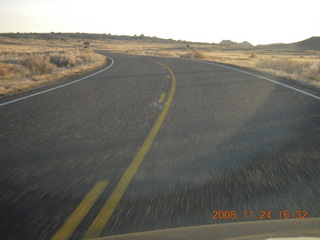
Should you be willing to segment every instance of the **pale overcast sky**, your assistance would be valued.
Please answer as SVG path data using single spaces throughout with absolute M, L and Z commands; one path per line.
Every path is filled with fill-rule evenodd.
M 217 43 L 224 39 L 228 39 L 239 42 L 246 41 L 256 44 L 279 43 L 279 42 L 288 43 L 302 40 L 314 36 L 320 36 L 320 0 L 305 0 L 301 1 L 291 0 L 213 0 L 209 1 L 201 0 L 192 1 L 182 0 L 163 0 L 159 1 L 145 0 L 27 0 L 1 0 L 0 17 L 0 32 L 73 32 L 106 33 L 125 35 L 143 34 L 147 36 L 153 36 L 185 40 Z

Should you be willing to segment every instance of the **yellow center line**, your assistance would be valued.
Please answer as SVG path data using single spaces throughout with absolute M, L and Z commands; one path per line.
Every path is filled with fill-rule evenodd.
M 158 103 L 162 103 L 164 100 L 166 96 L 166 93 L 162 93 L 158 101 Z
M 108 181 L 99 181 L 94 187 L 87 195 L 74 211 L 67 220 L 51 239 L 52 240 L 66 240 L 70 238 L 70 237 L 86 215 L 95 203 L 98 198 L 105 189 L 109 183 Z
M 167 75 L 167 79 L 170 79 L 170 75 Z
M 121 178 L 118 184 L 109 198 L 102 208 L 94 221 L 87 231 L 85 235 L 84 239 L 89 239 L 99 237 L 104 227 L 105 227 L 127 188 L 137 171 L 143 160 L 149 151 L 154 140 L 168 112 L 168 110 L 172 102 L 175 91 L 176 85 L 176 80 L 174 75 L 171 69 L 165 65 L 159 62 L 156 62 L 161 65 L 170 73 L 172 80 L 171 88 L 166 102 L 157 120 L 146 139 L 134 158 L 130 165 L 125 172 Z

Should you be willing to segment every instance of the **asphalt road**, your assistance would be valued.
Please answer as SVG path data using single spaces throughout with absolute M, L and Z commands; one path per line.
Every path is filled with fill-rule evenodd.
M 238 221 L 262 221 L 280 218 L 280 211 L 288 211 L 291 217 L 320 217 L 320 103 L 318 99 L 252 75 L 215 65 L 189 60 L 123 55 L 103 52 L 114 59 L 114 65 L 105 71 L 73 84 L 0 107 L 0 239 L 53 239 L 68 221 L 74 224 L 74 230 L 69 233 L 71 239 L 82 239 L 99 214 L 107 221 L 97 235 L 104 236 L 159 229 Z M 0 99 L 0 104 L 45 90 L 75 80 L 69 79 L 61 82 Z M 216 215 L 214 211 L 234 211 L 236 219 L 228 218 L 226 212 L 217 219 L 211 219 Z M 76 215 L 76 220 L 68 220 L 80 206 L 88 209 L 86 214 Z M 100 188 L 94 199 L 83 202 L 90 191 Z M 102 214 L 105 205 L 110 216 Z M 275 79 L 290 85 L 284 79 Z M 303 91 L 312 91 L 298 86 Z

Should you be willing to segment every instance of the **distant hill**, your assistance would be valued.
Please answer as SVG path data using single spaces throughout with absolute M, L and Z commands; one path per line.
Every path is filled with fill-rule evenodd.
M 239 46 L 244 47 L 253 47 L 253 45 L 247 41 L 243 41 L 242 43 L 238 43 Z
M 290 47 L 305 50 L 320 50 L 320 37 L 311 37 L 311 38 L 298 42 L 290 44 L 288 44 Z
M 81 39 L 104 40 L 122 40 L 129 41 L 127 40 L 140 41 L 160 42 L 167 43 L 173 43 L 177 42 L 184 43 L 194 43 L 192 42 L 184 41 L 180 40 L 166 39 L 156 37 L 144 36 L 143 34 L 139 35 L 129 36 L 131 35 L 116 35 L 106 34 L 84 33 L 76 32 L 78 33 L 63 33 L 59 32 L 43 33 L 35 33 L 29 32 L 31 33 L 0 33 L 0 36 L 8 37 L 13 38 L 27 38 L 31 39 L 52 40 L 67 40 L 72 38 L 75 39 Z
M 311 37 L 311 38 L 301 41 L 293 43 L 287 44 L 276 44 L 262 45 L 258 45 L 257 48 L 263 48 L 282 49 L 303 50 L 320 50 L 320 37 Z
M 218 44 L 221 46 L 225 46 L 240 47 L 252 47 L 254 46 L 250 43 L 246 41 L 245 41 L 241 43 L 234 42 L 230 40 L 223 40 Z
M 237 45 L 237 43 L 230 40 L 223 40 L 218 44 L 224 46 L 228 46 Z

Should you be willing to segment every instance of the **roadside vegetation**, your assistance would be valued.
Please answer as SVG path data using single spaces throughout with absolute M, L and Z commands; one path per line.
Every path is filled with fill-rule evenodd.
M 247 51 L 239 50 L 226 51 L 216 50 L 202 51 L 203 57 L 192 56 L 192 58 L 207 60 L 221 63 L 225 63 L 252 69 L 271 74 L 292 79 L 304 84 L 313 86 L 320 89 L 320 51 L 311 51 L 307 52 L 301 51 L 290 52 L 282 51 L 270 51 L 264 50 L 260 51 L 254 50 L 245 50 Z M 181 55 L 181 57 L 185 57 L 185 55 Z
M 138 40 L 114 40 L 96 41 L 95 45 L 97 49 L 104 49 L 115 52 L 130 54 L 180 58 L 195 59 L 224 63 L 256 70 L 278 76 L 289 78 L 305 85 L 311 86 L 320 90 L 320 52 L 318 49 L 314 50 L 292 49 L 276 49 L 272 47 L 250 47 L 228 46 L 222 46 L 218 44 L 200 43 L 192 43 L 181 41 L 176 41 L 170 40 L 164 41 L 148 39 L 144 41 Z
M 293 79 L 303 80 L 307 81 L 314 82 L 314 84 L 320 83 L 320 61 L 316 59 L 302 59 L 283 57 L 275 57 L 273 58 L 267 57 L 261 59 L 256 63 L 255 67 L 259 69 L 266 70 L 270 71 L 278 75 L 282 75 L 288 77 L 295 78 Z
M 107 50 L 113 52 L 130 54 L 204 60 L 230 64 L 272 74 L 276 76 L 286 77 L 320 90 L 320 58 L 319 37 L 312 38 L 295 45 L 285 46 L 253 46 L 248 43 L 237 44 L 231 41 L 224 41 L 219 44 L 197 43 L 168 39 L 160 39 L 155 37 L 137 36 L 118 36 L 107 34 L 89 34 L 75 33 L 65 34 L 61 33 L 39 34 L 0 34 L 0 95 L 7 94 L 79 74 L 92 70 L 106 63 L 106 58 L 93 50 Z
M 50 42 L 37 40 L 29 41 L 0 37 L 0 95 L 5 95 L 58 80 L 65 78 L 82 74 L 104 65 L 107 60 L 105 56 L 95 53 L 92 49 L 87 47 L 89 44 L 80 42 L 77 45 L 63 42 L 63 43 L 51 41 Z

